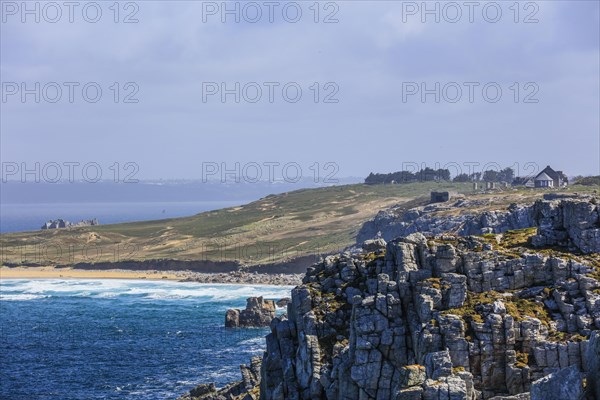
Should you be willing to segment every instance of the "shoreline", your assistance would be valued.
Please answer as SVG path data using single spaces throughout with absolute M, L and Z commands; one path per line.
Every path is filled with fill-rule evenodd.
M 294 286 L 300 284 L 304 274 L 278 274 L 237 272 L 221 273 L 208 273 L 182 270 L 178 271 L 146 270 L 104 269 L 88 269 L 56 268 L 51 266 L 37 267 L 14 267 L 0 266 L 0 281 L 4 279 L 124 279 L 147 280 L 163 280 L 183 282 L 192 282 L 216 284 L 243 284 L 250 285 L 255 284 L 281 286 Z

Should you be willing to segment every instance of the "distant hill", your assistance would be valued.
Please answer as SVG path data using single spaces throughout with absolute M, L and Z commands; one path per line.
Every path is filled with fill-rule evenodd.
M 471 183 L 441 182 L 422 182 L 399 185 L 373 185 L 357 184 L 298 190 L 265 197 L 245 205 L 206 212 L 189 217 L 117 224 L 4 234 L 0 235 L 3 265 L 81 265 L 87 267 L 143 269 L 188 269 L 201 268 L 217 263 L 255 265 L 279 264 L 296 259 L 303 259 L 303 266 L 316 261 L 320 255 L 334 253 L 354 244 L 358 232 L 364 223 L 374 218 L 378 212 L 394 205 L 399 213 L 404 208 L 428 205 L 431 191 L 450 191 L 467 194 L 468 199 L 478 200 L 482 209 L 501 209 L 513 202 L 532 201 L 553 190 L 519 189 L 473 194 Z M 593 187 L 574 185 L 567 190 L 581 192 L 592 191 Z
M 292 191 L 268 196 L 246 205 L 207 212 L 188 217 L 108 225 L 6 234 L 0 235 L 3 249 L 2 259 L 4 263 L 32 265 L 59 265 L 83 263 L 111 263 L 127 261 L 164 260 L 226 262 L 240 262 L 246 264 L 260 264 L 277 263 L 300 257 L 313 256 L 312 263 L 319 254 L 333 253 L 353 244 L 356 234 L 364 222 L 374 217 L 377 212 L 392 205 L 419 199 L 422 204 L 428 202 L 430 190 L 451 190 L 463 192 L 471 189 L 469 184 L 427 182 L 402 185 L 345 185 Z

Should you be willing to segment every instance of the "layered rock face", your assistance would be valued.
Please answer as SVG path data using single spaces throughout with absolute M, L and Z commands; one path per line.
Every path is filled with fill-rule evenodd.
M 595 201 L 556 201 L 536 202 L 533 208 L 533 214 L 536 224 L 539 228 L 538 233 L 533 239 L 533 244 L 537 246 L 557 246 L 573 247 L 584 253 L 600 253 L 600 228 L 598 207 Z
M 485 205 L 485 200 L 460 200 L 451 205 L 432 204 L 427 206 L 414 208 L 397 214 L 394 208 L 382 211 L 372 220 L 364 224 L 357 236 L 357 243 L 380 236 L 384 239 L 388 240 L 418 232 L 429 235 L 433 235 L 451 232 L 461 235 L 478 235 L 490 233 L 502 233 L 507 231 L 532 227 L 539 227 L 540 233 L 535 243 L 540 246 L 569 245 L 586 253 L 600 252 L 600 231 L 598 223 L 598 207 L 594 198 L 572 199 L 558 199 L 550 201 L 541 200 L 531 205 L 512 204 L 507 210 L 497 211 L 486 211 L 472 214 L 468 212 L 439 216 L 450 210 L 459 210 Z
M 599 345 L 589 346 L 588 336 L 600 327 L 600 263 L 597 254 L 577 256 L 566 252 L 530 248 L 528 238 L 537 230 L 527 230 L 494 237 L 468 237 L 444 236 L 433 239 L 417 234 L 391 241 L 384 249 L 374 249 L 384 241 L 369 241 L 366 246 L 373 252 L 354 255 L 348 253 L 329 257 L 309 270 L 302 286 L 294 289 L 286 318 L 274 318 L 262 366 L 261 399 L 492 399 L 529 399 L 533 381 L 539 381 L 532 392 L 534 399 L 566 399 L 565 394 L 583 393 L 583 379 L 586 369 L 589 377 L 598 376 L 598 367 L 589 362 Z M 532 218 L 541 223 L 534 238 L 549 237 L 550 229 L 567 233 L 560 243 L 592 248 L 599 242 L 579 242 L 582 231 L 598 229 L 597 210 L 593 202 L 561 201 L 535 203 Z M 546 219 L 562 215 L 555 224 L 546 224 Z M 563 383 L 560 391 L 554 390 L 557 381 Z
M 471 200 L 461 199 L 452 203 L 434 204 L 413 208 L 403 211 L 399 205 L 379 212 L 374 219 L 363 224 L 357 236 L 357 243 L 361 243 L 367 240 L 380 237 L 387 241 L 419 232 L 428 235 L 435 235 L 449 232 L 464 235 L 478 235 L 488 233 L 501 233 L 513 229 L 520 229 L 535 226 L 531 205 L 511 205 L 507 210 L 476 212 L 470 211 L 474 208 L 486 206 L 488 202 L 484 200 Z M 448 213 L 455 210 L 457 213 Z
M 225 321 L 225 327 L 262 327 L 269 326 L 271 320 L 275 317 L 276 311 L 275 301 L 271 300 L 266 300 L 261 297 L 251 297 L 247 299 L 246 310 L 233 309 L 229 309 L 226 314 Z
M 597 399 L 600 394 L 600 258 L 597 250 L 598 209 L 593 200 L 542 201 L 528 207 L 532 223 L 539 227 L 479 237 L 450 235 L 428 237 L 417 233 L 385 243 L 382 239 L 367 241 L 362 252 L 354 254 L 348 252 L 326 258 L 309 269 L 301 285 L 293 289 L 286 315 L 272 320 L 256 388 L 240 395 L 269 400 L 297 399 L 374 400 L 538 400 Z M 223 399 L 235 398 L 233 394 L 219 392 Z

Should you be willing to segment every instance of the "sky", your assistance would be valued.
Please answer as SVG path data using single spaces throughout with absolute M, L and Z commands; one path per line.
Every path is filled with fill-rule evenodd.
M 4 175 L 42 167 L 42 174 L 68 174 L 68 164 L 81 168 L 91 163 L 106 178 L 119 173 L 119 179 L 132 172 L 139 179 L 198 179 L 230 172 L 265 177 L 270 173 L 309 176 L 364 177 L 371 172 L 388 172 L 419 167 L 449 167 L 453 173 L 512 167 L 520 176 L 549 165 L 570 175 L 600 174 L 600 10 L 598 1 L 474 2 L 420 2 L 385 1 L 211 2 L 189 1 L 75 2 L 72 10 L 62 3 L 2 1 L 0 73 L 2 85 L 0 153 Z

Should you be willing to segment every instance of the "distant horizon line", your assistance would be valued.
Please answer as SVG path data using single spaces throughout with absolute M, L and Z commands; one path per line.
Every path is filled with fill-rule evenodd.
M 129 184 L 133 183 L 138 184 L 167 184 L 190 183 L 232 185 L 243 184 L 249 185 L 256 184 L 286 184 L 290 185 L 307 184 L 312 184 L 316 186 L 332 186 L 351 183 L 364 183 L 365 177 L 357 176 L 336 177 L 337 182 L 323 182 L 322 180 L 315 182 L 313 178 L 303 178 L 295 182 L 283 179 L 267 179 L 254 182 L 243 179 L 236 180 L 230 178 L 223 181 L 220 179 L 184 178 L 141 178 L 134 182 L 126 182 L 120 181 L 116 182 L 112 179 L 101 179 L 96 182 L 92 182 L 81 179 L 75 180 L 63 179 L 57 182 L 41 181 L 37 182 L 33 181 L 23 181 L 18 179 L 0 180 L 0 184 L 47 184 L 51 185 L 58 184 L 88 184 L 92 183 L 97 184 Z M 569 179 L 576 177 L 587 177 L 600 175 L 600 171 L 596 174 L 591 173 L 577 174 L 566 174 Z M 374 174 L 390 174 L 395 172 L 376 173 Z M 421 180 L 424 182 L 432 182 L 434 181 Z M 452 179 L 445 181 L 452 182 Z

